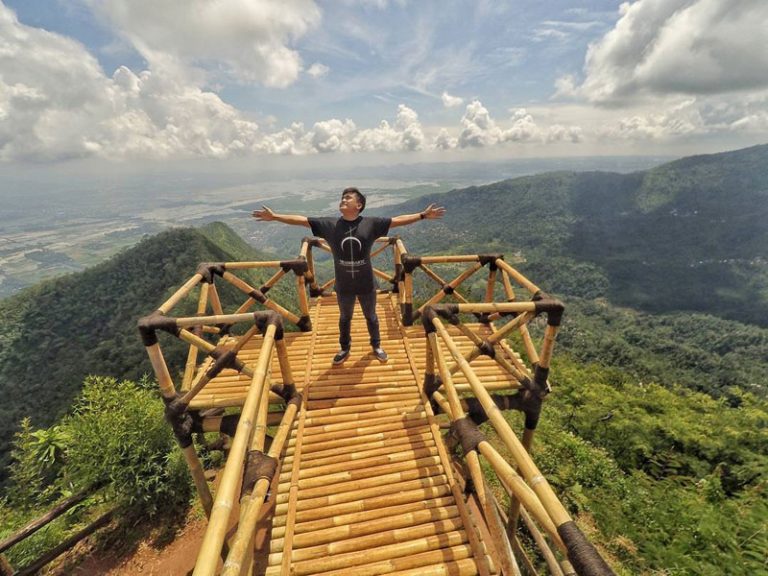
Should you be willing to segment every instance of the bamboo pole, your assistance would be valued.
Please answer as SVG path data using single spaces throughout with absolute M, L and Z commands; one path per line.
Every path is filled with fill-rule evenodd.
M 444 463 L 443 470 L 460 513 L 461 520 L 467 534 L 477 568 L 481 576 L 489 576 L 493 568 L 485 554 L 483 544 L 474 527 L 459 487 L 450 467 L 450 460 L 445 449 L 439 427 L 429 401 L 424 390 L 420 388 L 419 395 L 426 412 L 429 424 L 429 428 L 439 452 L 440 460 Z M 399 328 L 406 352 L 414 377 L 418 378 L 418 372 L 411 347 L 405 332 L 404 326 L 400 324 Z
M 276 328 L 275 324 L 270 324 L 267 328 L 256 368 L 253 375 L 253 380 L 246 399 L 233 441 L 205 534 L 203 542 L 199 551 L 193 576 L 211 576 L 215 573 L 224 542 L 229 519 L 233 504 L 233 498 L 241 479 L 244 457 L 252 432 L 253 421 L 266 381 L 274 343 Z
M 196 273 L 165 302 L 158 308 L 161 314 L 165 315 L 180 301 L 189 294 L 190 291 L 202 280 L 202 276 L 200 273 Z
M 478 262 L 463 272 L 449 283 L 448 286 L 453 290 L 480 269 L 483 265 Z M 418 316 L 422 314 L 424 309 L 428 306 L 433 305 L 441 301 L 448 293 L 442 290 L 436 294 L 427 302 L 420 307 L 415 315 Z M 466 304 L 459 304 L 459 306 L 469 306 Z
M 209 298 L 211 305 L 212 312 L 216 315 L 222 315 L 224 314 L 221 302 L 216 285 L 212 283 L 209 286 Z
M 281 261 L 277 260 L 273 261 L 244 261 L 226 262 L 224 267 L 228 270 L 236 270 L 256 268 L 279 268 L 281 265 Z
M 198 349 L 190 345 L 185 366 L 185 370 L 180 390 L 188 390 L 193 378 L 197 363 L 198 353 Z M 201 286 L 197 310 L 197 315 L 200 316 L 204 315 L 207 307 L 209 284 L 203 283 Z
M 437 336 L 435 332 L 429 332 L 427 336 L 430 348 L 437 363 L 446 393 L 450 410 L 449 417 L 452 422 L 463 419 L 466 415 L 453 383 L 453 379 L 437 342 Z M 489 502 L 476 448 L 464 453 L 468 467 L 485 520 L 488 524 L 492 513 Z M 492 530 L 490 533 L 501 564 L 502 571 L 506 574 L 513 574 L 513 568 L 517 566 L 514 558 L 504 545 L 499 534 Z
M 17 531 L 0 542 L 0 555 L 14 545 L 30 536 L 49 523 L 83 501 L 97 490 L 101 488 L 104 484 L 97 484 L 70 497 L 64 500 L 40 517 L 33 520 Z
M 270 485 L 270 480 L 266 478 L 260 478 L 257 483 L 251 495 L 240 502 L 244 510 L 241 515 L 241 520 L 231 548 L 224 565 L 222 576 L 238 576 L 242 573 L 243 561 L 250 547 L 254 531 L 258 522 L 264 500 Z M 268 457 L 277 459 L 282 451 L 298 410 L 298 404 L 292 401 L 287 408 L 268 453 Z
M 521 286 L 528 290 L 533 295 L 540 291 L 539 288 L 519 272 L 502 259 L 498 259 L 495 261 L 497 266 L 503 270 Z
M 497 269 L 493 267 L 490 268 L 489 273 L 484 302 L 493 302 L 495 298 L 495 288 L 497 273 Z
M 265 296 L 265 300 L 260 304 L 278 313 L 282 316 L 295 324 L 299 323 L 299 317 L 295 314 L 286 309 Z M 243 280 L 229 272 L 224 272 L 222 276 L 228 282 L 247 295 L 251 296 L 255 291 L 255 289 Z
M 192 477 L 202 505 L 207 515 L 210 516 L 213 500 L 206 480 L 204 475 L 204 471 L 193 445 L 183 446 L 177 439 Z M 156 342 L 146 348 L 164 400 L 169 402 L 175 399 L 176 393 L 174 385 L 158 342 Z
M 424 264 L 459 263 L 479 262 L 479 255 L 446 255 L 444 256 L 425 256 L 421 257 L 421 262 Z
M 557 533 L 568 546 L 566 552 L 569 558 L 577 567 L 578 574 L 613 575 L 612 571 L 590 543 L 586 539 L 570 517 L 545 478 L 540 472 L 521 442 L 510 428 L 502 414 L 469 365 L 464 359 L 439 318 L 435 317 L 432 322 L 472 387 L 473 392 L 488 416 L 491 423 L 502 441 L 510 451 L 527 483 L 534 491 L 557 529 Z M 485 457 L 485 451 L 481 447 L 481 451 Z
M 427 266 L 422 264 L 421 267 L 425 274 L 441 286 L 441 287 L 446 285 L 446 282 L 430 268 Z M 469 303 L 469 301 L 456 290 L 451 294 L 461 303 Z

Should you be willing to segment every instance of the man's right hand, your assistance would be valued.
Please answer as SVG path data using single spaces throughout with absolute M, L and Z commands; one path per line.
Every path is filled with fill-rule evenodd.
M 272 221 L 276 220 L 274 212 L 270 208 L 266 206 L 262 206 L 262 210 L 254 210 L 252 214 L 253 217 L 260 221 Z

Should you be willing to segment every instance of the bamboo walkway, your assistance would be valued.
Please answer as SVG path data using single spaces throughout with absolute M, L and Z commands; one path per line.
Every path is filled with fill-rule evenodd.
M 384 365 L 371 356 L 365 320 L 358 306 L 352 323 L 353 353 L 343 366 L 332 366 L 331 360 L 338 348 L 338 309 L 334 296 L 318 298 L 312 309 L 313 332 L 286 334 L 287 347 L 299 389 L 305 391 L 306 401 L 290 435 L 279 476 L 266 574 L 369 574 L 470 575 L 488 573 L 489 560 L 471 529 L 467 530 L 469 515 L 462 498 L 456 498 L 457 485 L 435 419 L 418 385 L 417 361 L 425 355 L 424 331 L 420 326 L 404 327 L 400 322 L 392 295 L 380 294 L 377 305 L 383 345 L 390 357 Z M 244 378 L 227 370 L 208 384 L 197 400 L 207 406 L 242 403 Z M 241 353 L 246 364 L 255 363 L 259 347 L 258 338 Z M 489 358 L 486 376 L 508 379 Z M 276 360 L 272 367 L 275 382 L 280 376 Z

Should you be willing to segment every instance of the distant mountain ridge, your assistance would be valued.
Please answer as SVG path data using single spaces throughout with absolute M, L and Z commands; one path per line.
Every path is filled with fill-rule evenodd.
M 392 213 L 415 211 L 434 200 L 449 209 L 444 220 L 432 225 L 428 236 L 413 230 L 404 231 L 409 248 L 417 253 L 498 249 L 521 256 L 525 261 L 519 265 L 552 292 L 589 298 L 606 297 L 615 303 L 652 312 L 697 311 L 768 327 L 768 144 L 737 151 L 685 158 L 646 171 L 624 174 L 597 172 L 556 172 L 521 178 L 434 195 L 393 208 Z
M 23 416 L 31 416 L 34 426 L 48 426 L 68 410 L 86 375 L 95 374 L 138 380 L 143 374 L 153 374 L 136 329 L 137 318 L 154 310 L 194 273 L 199 263 L 206 261 L 268 260 L 275 258 L 253 249 L 228 227 L 220 223 L 214 223 L 199 229 L 182 228 L 170 230 L 145 239 L 135 246 L 92 268 L 38 284 L 0 301 L 0 389 L 5 400 L 0 409 L 0 463 L 3 469 L 13 432 Z M 169 338 L 163 349 L 170 359 L 182 360 L 182 348 Z

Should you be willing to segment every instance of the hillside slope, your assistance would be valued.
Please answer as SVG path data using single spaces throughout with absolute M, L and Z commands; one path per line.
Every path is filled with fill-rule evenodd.
M 733 152 L 685 158 L 651 170 L 629 174 L 560 172 L 514 179 L 480 187 L 472 187 L 414 201 L 392 208 L 391 213 L 418 211 L 430 200 L 445 205 L 449 212 L 441 223 L 430 223 L 430 233 L 422 235 L 415 228 L 402 231 L 410 250 L 419 253 L 447 251 L 475 253 L 480 247 L 520 255 L 526 261 L 520 267 L 549 290 L 566 296 L 607 297 L 614 303 L 653 312 L 696 311 L 768 327 L 768 171 L 768 144 Z
M 68 410 L 86 375 L 103 374 L 121 378 L 136 379 L 153 372 L 136 331 L 136 319 L 157 307 L 177 288 L 192 275 L 200 262 L 275 259 L 252 248 L 226 226 L 215 223 L 200 229 L 174 229 L 143 240 L 137 245 L 90 269 L 36 285 L 0 302 L 0 390 L 5 401 L 0 409 L 0 463 L 5 470 L 5 458 L 14 430 L 23 416 L 31 416 L 34 426 L 47 426 Z M 166 353 L 178 361 L 183 350 L 169 338 Z

